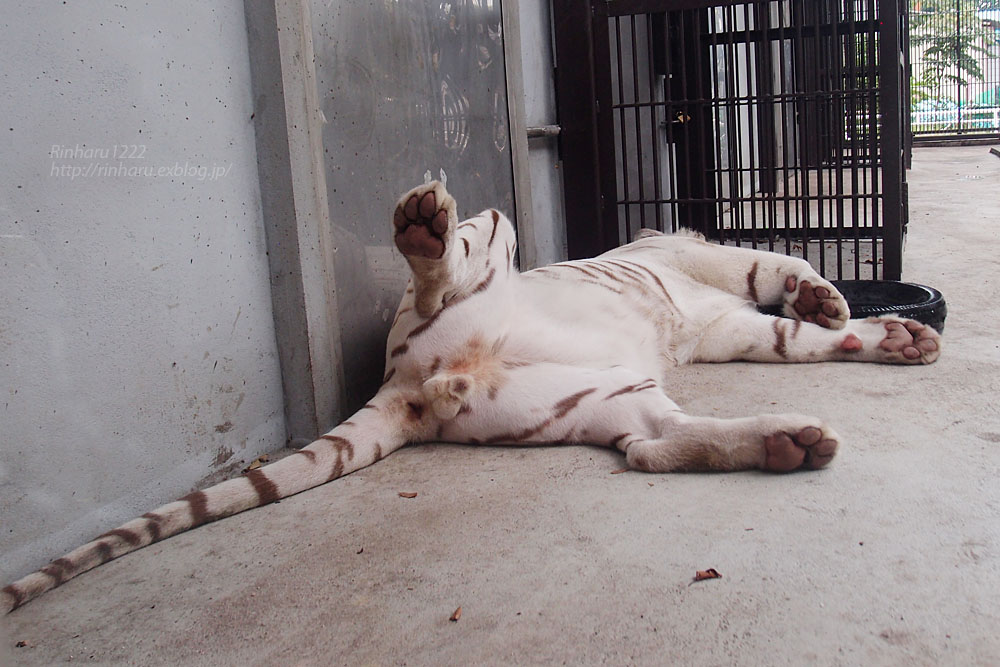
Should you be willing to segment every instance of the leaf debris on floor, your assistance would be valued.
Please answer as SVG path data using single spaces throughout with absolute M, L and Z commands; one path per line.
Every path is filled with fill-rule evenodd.
M 448 619 L 453 622 L 457 622 L 461 618 L 462 612 L 462 608 L 460 605 L 453 613 Z
M 398 495 L 402 498 L 406 498 L 411 499 L 417 497 L 418 493 L 416 492 L 399 492 Z
M 718 579 L 723 577 L 716 569 L 712 568 L 707 568 L 709 569 L 696 571 L 694 581 L 700 581 L 712 579 Z
M 259 457 L 249 464 L 249 466 L 242 471 L 244 474 L 257 469 L 261 467 L 266 464 L 269 460 L 269 455 L 264 454 Z

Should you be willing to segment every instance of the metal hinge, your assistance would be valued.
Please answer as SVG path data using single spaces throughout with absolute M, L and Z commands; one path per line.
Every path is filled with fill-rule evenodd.
M 562 128 L 558 125 L 544 125 L 542 126 L 533 126 L 527 128 L 526 133 L 528 138 L 553 137 L 559 136 Z

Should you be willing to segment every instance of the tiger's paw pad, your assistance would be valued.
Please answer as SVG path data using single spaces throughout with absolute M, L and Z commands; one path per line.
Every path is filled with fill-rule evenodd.
M 393 216 L 393 223 L 395 231 L 395 244 L 403 255 L 433 259 L 440 259 L 444 254 L 457 221 L 457 214 L 454 200 L 439 182 L 433 182 L 410 191 L 400 199 Z
M 863 342 L 859 337 L 852 333 L 848 333 L 840 344 L 840 349 L 846 352 L 859 352 L 863 350 Z
M 832 284 L 818 276 L 800 280 L 790 275 L 785 282 L 785 297 L 784 314 L 788 317 L 814 323 L 826 328 L 839 329 L 844 327 L 850 316 L 850 309 L 845 299 Z
M 916 321 L 897 318 L 874 318 L 873 321 L 883 322 L 886 330 L 886 336 L 879 344 L 879 348 L 886 353 L 886 361 L 893 363 L 912 364 L 927 364 L 935 362 L 941 353 L 941 336 L 931 327 Z
M 424 396 L 430 404 L 434 413 L 439 419 L 448 420 L 455 418 L 463 409 L 465 402 L 471 391 L 474 378 L 465 374 L 448 374 L 440 373 L 425 381 L 422 388 Z
M 819 427 L 808 426 L 795 433 L 780 431 L 765 437 L 765 458 L 763 469 L 775 472 L 788 472 L 801 468 L 816 469 L 824 467 L 834 458 L 838 445 L 837 436 L 830 431 Z

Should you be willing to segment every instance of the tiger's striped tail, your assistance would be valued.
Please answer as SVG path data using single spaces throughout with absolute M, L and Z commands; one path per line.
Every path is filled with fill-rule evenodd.
M 420 398 L 383 387 L 373 400 L 349 419 L 301 450 L 281 460 L 201 491 L 196 491 L 105 533 L 36 571 L 0 590 L 0 614 L 5 614 L 78 575 L 113 559 L 195 527 L 296 494 L 372 464 L 421 434 L 423 428 Z

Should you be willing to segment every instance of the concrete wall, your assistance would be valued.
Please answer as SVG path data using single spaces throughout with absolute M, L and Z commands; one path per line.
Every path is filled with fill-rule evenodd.
M 234 470 L 285 441 L 280 375 L 276 354 L 255 153 L 247 43 L 242 0 L 185 0 L 169 3 L 134 3 L 128 0 L 69 3 L 7 2 L 0 27 L 4 55 L 0 65 L 0 155 L 4 156 L 0 190 L 0 512 L 0 580 L 6 582 L 115 525 L 202 484 L 211 471 Z

